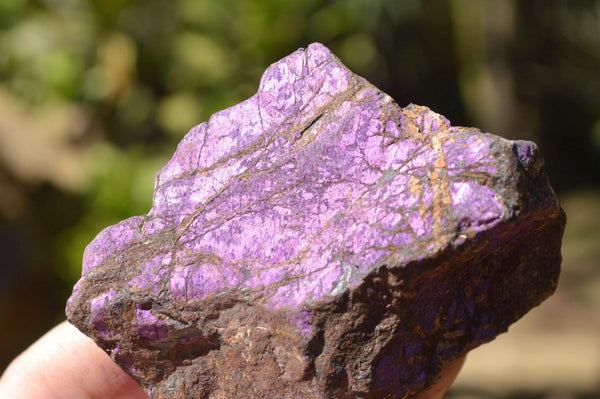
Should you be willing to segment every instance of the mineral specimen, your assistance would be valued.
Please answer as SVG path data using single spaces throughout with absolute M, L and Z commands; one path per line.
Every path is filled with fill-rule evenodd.
M 446 118 L 422 106 L 399 107 L 390 97 L 347 69 L 324 45 L 313 44 L 270 66 L 262 77 L 258 93 L 242 103 L 218 113 L 189 131 L 166 166 L 157 175 L 152 210 L 145 216 L 133 217 L 102 231 L 84 251 L 83 274 L 67 304 L 68 320 L 92 338 L 154 398 L 402 398 L 414 396 L 433 384 L 445 365 L 493 338 L 554 292 L 560 268 L 560 245 L 565 218 L 543 170 L 543 161 L 534 143 L 508 140 L 470 128 L 452 127 Z

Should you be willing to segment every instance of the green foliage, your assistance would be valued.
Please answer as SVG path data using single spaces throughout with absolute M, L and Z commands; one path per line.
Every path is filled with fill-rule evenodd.
M 90 187 L 84 195 L 82 199 L 86 205 L 87 210 L 82 216 L 77 223 L 61 231 L 56 237 L 54 250 L 63 267 L 57 271 L 62 278 L 69 282 L 75 281 L 81 273 L 81 261 L 83 250 L 96 234 L 109 225 L 114 224 L 126 218 L 147 213 L 150 209 L 153 191 L 154 175 L 169 159 L 163 154 L 151 154 L 147 150 L 139 148 L 133 148 L 125 152 L 111 145 L 95 146 L 90 155 L 92 179 Z
M 269 0 L 249 1 L 227 0 L 148 0 L 81 0 L 43 1 L 8 0 L 0 2 L 0 90 L 4 90 L 23 111 L 21 125 L 26 126 L 25 119 L 43 122 L 38 116 L 48 103 L 60 104 L 61 109 L 69 107 L 78 115 L 76 135 L 54 128 L 65 153 L 80 153 L 80 184 L 63 185 L 60 173 L 49 183 L 71 187 L 82 206 L 72 209 L 57 208 L 55 217 L 77 222 L 51 234 L 55 260 L 47 264 L 70 285 L 79 276 L 82 249 L 101 229 L 126 217 L 147 212 L 152 198 L 153 176 L 165 162 L 175 145 L 188 129 L 208 118 L 211 114 L 243 100 L 256 91 L 260 75 L 266 66 L 299 47 L 314 41 L 323 41 L 340 55 L 348 65 L 359 73 L 369 75 L 381 60 L 374 36 L 379 16 L 387 7 L 402 15 L 406 6 L 399 6 L 393 1 L 342 0 L 325 2 L 316 0 Z M 25 130 L 11 134 L 29 135 Z M 419 4 L 414 0 L 403 4 Z
M 0 150 L 0 219 L 32 231 L 29 240 L 42 242 L 37 269 L 49 270 L 69 287 L 79 277 L 83 247 L 103 228 L 126 217 L 147 213 L 151 203 L 153 178 L 188 129 L 257 92 L 260 75 L 269 64 L 314 41 L 324 42 L 353 70 L 378 85 L 403 105 L 413 102 L 427 105 L 459 124 L 476 126 L 514 138 L 534 139 L 541 143 L 555 184 L 559 189 L 595 185 L 600 181 L 600 33 L 600 0 L 578 2 L 561 0 L 503 1 L 472 2 L 459 0 L 20 0 L 0 0 L 0 146 L 9 141 L 17 153 L 4 159 Z M 24 169 L 18 160 L 32 158 L 31 151 L 50 146 L 56 155 Z M 61 196 L 76 206 L 43 206 L 44 188 L 49 185 Z M 70 221 L 50 226 L 34 216 L 39 209 L 54 211 L 53 220 Z

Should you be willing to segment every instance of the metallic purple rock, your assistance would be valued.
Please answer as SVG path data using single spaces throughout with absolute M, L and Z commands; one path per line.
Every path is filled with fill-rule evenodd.
M 509 141 L 471 128 L 452 127 L 446 118 L 420 106 L 399 107 L 390 97 L 350 71 L 321 44 L 313 44 L 270 66 L 262 77 L 258 93 L 242 103 L 218 113 L 186 134 L 169 163 L 157 174 L 153 205 L 148 215 L 130 218 L 101 232 L 85 250 L 82 276 L 66 306 L 69 320 L 98 343 L 155 398 L 285 397 L 290 398 L 384 397 L 401 398 L 414 395 L 434 383 L 444 365 L 494 337 L 553 292 L 558 278 L 564 215 L 544 173 L 542 160 L 534 143 Z

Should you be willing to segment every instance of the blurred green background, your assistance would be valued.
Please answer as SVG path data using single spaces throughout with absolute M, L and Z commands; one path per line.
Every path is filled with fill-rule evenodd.
M 402 106 L 412 103 L 426 105 L 449 118 L 456 125 L 476 126 L 512 139 L 531 139 L 540 145 L 554 186 L 570 219 L 565 236 L 563 273 L 557 294 L 510 329 L 511 333 L 473 352 L 449 397 L 479 398 L 600 398 L 600 99 L 600 0 L 347 0 L 329 1 L 307 0 L 0 0 L 0 369 L 48 328 L 64 319 L 63 308 L 73 284 L 79 276 L 83 248 L 101 229 L 131 215 L 145 214 L 150 208 L 154 174 L 163 166 L 186 131 L 215 112 L 246 99 L 256 91 L 262 71 L 271 63 L 316 40 L 332 49 L 346 65 L 391 95 Z

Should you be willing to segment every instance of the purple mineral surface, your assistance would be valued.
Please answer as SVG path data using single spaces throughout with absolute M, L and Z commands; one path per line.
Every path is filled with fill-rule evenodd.
M 537 147 L 531 142 L 511 141 L 471 128 L 453 127 L 446 118 L 422 106 L 399 107 L 390 97 L 346 68 L 324 45 L 312 44 L 271 65 L 264 73 L 257 94 L 233 107 L 217 113 L 185 135 L 169 163 L 157 174 L 152 208 L 147 215 L 133 217 L 104 230 L 88 245 L 83 258 L 83 274 L 67 304 L 68 320 L 92 338 L 154 398 L 404 398 L 413 396 L 435 383 L 443 367 L 478 345 L 489 341 L 554 292 L 560 270 L 560 246 L 565 217 L 547 179 Z

